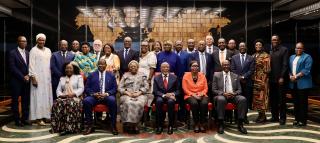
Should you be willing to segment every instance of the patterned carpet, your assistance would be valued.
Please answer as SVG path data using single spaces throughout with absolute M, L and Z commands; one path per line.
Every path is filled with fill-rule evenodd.
M 92 143 L 104 142 L 111 143 L 162 143 L 196 143 L 194 142 L 203 143 L 224 142 L 228 143 L 239 142 L 248 142 L 257 143 L 270 142 L 281 143 L 288 142 L 292 143 L 309 142 L 320 142 L 320 124 L 309 121 L 307 127 L 299 128 L 292 126 L 293 118 L 289 116 L 287 120 L 287 125 L 281 126 L 277 123 L 258 124 L 252 123 L 246 126 L 248 130 L 248 135 L 243 135 L 238 132 L 235 124 L 228 124 L 224 134 L 222 135 L 216 133 L 215 129 L 202 133 L 194 134 L 192 130 L 188 130 L 183 126 L 178 128 L 173 135 L 166 135 L 166 129 L 162 135 L 155 135 L 153 129 L 148 127 L 146 131 L 141 130 L 140 135 L 135 135 L 121 134 L 117 136 L 113 136 L 109 131 L 99 129 L 95 133 L 85 136 L 78 134 L 64 136 L 60 136 L 57 134 L 51 134 L 48 132 L 49 126 L 40 127 L 36 125 L 19 128 L 15 127 L 12 122 L 1 127 L 0 134 L 0 142 L 34 142 L 49 143 L 53 142 L 64 143 L 85 143 L 83 142 Z M 255 119 L 257 114 L 252 112 L 247 114 L 251 121 Z

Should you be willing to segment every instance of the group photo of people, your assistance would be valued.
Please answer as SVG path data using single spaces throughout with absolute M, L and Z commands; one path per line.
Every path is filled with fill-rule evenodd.
M 103 117 L 108 118 L 109 130 L 114 136 L 119 134 L 119 123 L 122 127 L 121 133 L 138 134 L 142 131 L 141 122 L 154 122 L 154 134 L 161 134 L 165 132 L 169 135 L 174 134 L 177 122 L 185 123 L 187 118 L 187 112 L 191 112 L 192 130 L 196 133 L 204 133 L 215 128 L 218 134 L 224 134 L 228 118 L 233 114 L 237 129 L 242 134 L 248 134 L 245 125 L 253 122 L 259 124 L 278 123 L 280 128 L 287 123 L 287 93 L 290 92 L 293 100 L 294 108 L 293 114 L 294 118 L 293 127 L 302 128 L 307 125 L 308 115 L 308 92 L 313 86 L 311 71 L 313 63 L 312 57 L 306 53 L 303 41 L 295 44 L 294 53 L 290 54 L 289 49 L 281 44 L 281 37 L 275 34 L 270 37 L 271 48 L 266 48 L 266 43 L 261 39 L 257 39 L 252 43 L 222 38 L 215 39 L 210 34 L 198 41 L 191 39 L 185 41 L 179 40 L 151 41 L 140 41 L 139 51 L 132 48 L 133 39 L 128 36 L 124 38 L 122 46 L 115 48 L 115 44 L 95 39 L 92 43 L 86 42 L 60 40 L 58 51 L 51 51 L 46 45 L 47 35 L 40 33 L 35 36 L 35 44 L 29 52 L 26 48 L 28 45 L 26 37 L 22 35 L 17 37 L 17 48 L 10 51 L 9 60 L 9 67 L 11 76 L 10 83 L 15 126 L 19 127 L 28 126 L 51 126 L 50 133 L 59 133 L 59 135 L 74 134 L 80 133 L 86 135 L 93 133 L 96 127 L 95 123 Z M 99 113 L 94 110 L 98 105 L 103 105 L 109 110 Z M 247 115 L 250 111 L 259 114 L 254 120 L 250 120 Z M 248 54 L 248 44 L 254 47 L 253 54 Z M 215 127 L 208 124 L 209 120 L 214 120 Z M 271 112 L 271 118 L 267 118 L 267 112 Z M 19 102 L 21 102 L 21 113 L 19 109 Z M 229 105 L 233 107 L 230 112 Z

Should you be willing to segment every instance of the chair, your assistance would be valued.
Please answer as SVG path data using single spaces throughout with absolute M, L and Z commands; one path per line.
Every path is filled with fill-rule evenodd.
M 109 110 L 109 109 L 107 105 L 103 104 L 97 104 L 93 109 L 94 116 L 94 120 L 96 124 L 97 120 L 96 112 L 106 112 L 108 116 Z
M 226 108 L 225 106 L 226 111 L 225 118 L 226 123 L 227 121 L 231 122 L 229 123 L 232 124 L 233 116 L 233 111 L 235 115 L 236 117 L 236 112 L 234 112 L 235 108 L 236 110 L 236 105 L 232 103 L 227 103 Z
M 174 117 L 175 121 L 173 122 L 177 123 L 177 113 L 179 109 L 179 104 L 175 104 L 174 113 L 175 111 Z M 162 110 L 166 113 L 168 110 L 168 106 L 165 102 L 162 107 Z M 156 103 L 152 104 L 152 112 L 156 112 L 156 105 L 155 104 Z M 177 128 L 176 124 L 175 123 L 174 128 Z M 155 124 L 153 124 L 153 127 L 155 127 Z
M 191 121 L 190 117 L 191 105 L 189 104 L 185 104 L 185 106 L 187 113 L 186 118 L 186 122 L 188 130 L 192 129 L 191 128 Z M 214 107 L 212 103 L 209 102 L 208 105 L 209 116 L 208 119 L 208 125 L 211 126 L 212 111 Z

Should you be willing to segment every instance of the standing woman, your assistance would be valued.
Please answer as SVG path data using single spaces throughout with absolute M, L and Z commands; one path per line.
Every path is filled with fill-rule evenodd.
M 153 52 L 149 52 L 149 49 L 148 42 L 144 41 L 142 43 L 141 41 L 140 58 L 139 63 L 139 67 L 138 71 L 146 75 L 148 83 L 149 89 L 147 95 L 148 93 L 148 106 L 150 106 L 152 101 L 154 97 L 152 93 L 153 86 L 152 88 L 153 82 L 153 78 L 157 62 L 157 60 L 156 56 Z
M 51 122 L 52 132 L 56 133 L 60 133 L 60 135 L 64 135 L 70 133 L 79 133 L 81 130 L 81 123 L 82 117 L 81 115 L 82 103 L 79 97 L 81 96 L 84 90 L 84 85 L 82 76 L 80 75 L 80 71 L 78 67 L 72 61 L 71 63 L 67 63 L 63 66 L 64 76 L 60 78 L 60 81 L 56 90 L 57 96 L 58 98 L 52 107 Z
M 142 73 L 138 72 L 139 64 L 137 61 L 133 60 L 128 64 L 129 72 L 127 72 L 123 75 L 119 85 L 118 91 L 119 91 L 121 95 L 120 100 L 120 108 L 121 122 L 122 120 L 124 130 L 126 130 L 130 133 L 139 133 L 139 129 L 137 125 L 141 119 L 142 118 L 144 105 L 146 104 L 146 94 L 148 90 L 148 85 L 146 76 Z
M 95 71 L 96 71 L 97 67 L 97 63 L 96 54 L 94 54 L 90 53 L 90 44 L 86 42 L 85 42 L 81 44 L 82 53 L 78 54 L 74 59 L 74 60 L 78 65 L 83 75 L 84 73 L 85 80 L 89 75 L 89 74 Z
M 50 59 L 52 54 L 50 49 L 46 47 L 45 46 L 46 36 L 41 33 L 36 36 L 36 42 L 37 44 L 32 48 L 30 52 L 29 65 L 29 76 L 31 77 L 31 81 L 30 104 L 30 120 L 36 120 L 38 125 L 43 126 L 45 125 L 44 119 L 50 119 L 50 113 L 53 101 L 51 81 Z
M 293 90 L 294 106 L 294 110 L 295 120 L 293 124 L 295 126 L 306 126 L 307 122 L 308 104 L 308 97 L 306 93 L 311 87 L 312 89 L 312 81 L 311 70 L 313 61 L 311 56 L 308 54 L 304 53 L 304 47 L 303 43 L 300 42 L 296 44 L 295 53 L 297 53 L 291 56 L 290 55 L 289 63 L 290 73 L 289 71 L 290 81 L 289 87 Z
M 156 55 L 160 53 L 162 50 L 162 45 L 160 41 L 155 41 L 152 46 L 152 50 L 150 51 L 153 51 Z
M 255 60 L 255 70 L 253 76 L 253 80 L 254 84 L 253 89 L 253 109 L 257 111 L 258 111 L 259 114 L 255 122 L 259 123 L 263 123 L 266 122 L 266 117 L 265 113 L 268 109 L 269 92 L 269 88 L 268 81 L 269 81 L 268 74 L 270 71 L 270 55 L 264 51 L 263 47 L 264 45 L 263 41 L 261 39 L 257 39 L 254 43 L 256 52 L 253 56 Z
M 117 85 L 118 84 L 120 80 L 120 76 L 119 72 L 120 68 L 120 61 L 119 57 L 115 54 L 114 55 L 114 50 L 113 46 L 109 43 L 108 43 L 104 45 L 102 51 L 102 55 L 101 59 L 105 59 L 107 64 L 106 71 L 112 72 L 115 76 L 117 81 Z

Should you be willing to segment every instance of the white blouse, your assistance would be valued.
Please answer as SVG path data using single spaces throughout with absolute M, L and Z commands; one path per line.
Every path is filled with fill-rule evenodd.
M 84 86 L 83 77 L 80 75 L 72 75 L 70 78 L 69 82 L 71 83 L 72 87 L 73 93 L 75 93 L 78 98 L 82 94 L 84 90 Z M 60 80 L 59 84 L 56 91 L 57 95 L 57 97 L 62 96 L 60 95 L 65 95 L 64 92 L 65 94 L 66 86 L 66 82 L 68 78 L 67 76 L 63 76 L 65 77 L 61 77 Z

